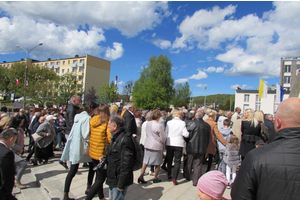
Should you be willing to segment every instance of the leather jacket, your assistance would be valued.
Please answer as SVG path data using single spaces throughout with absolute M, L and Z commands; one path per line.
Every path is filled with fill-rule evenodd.
M 211 139 L 210 136 L 211 128 L 209 124 L 203 121 L 203 119 L 199 118 L 196 119 L 192 121 L 188 121 L 186 125 L 187 129 L 189 133 L 189 138 L 187 138 L 186 142 L 186 147 L 187 153 L 196 153 L 205 154 L 210 140 Z
M 74 123 L 74 118 L 76 114 L 78 114 L 79 107 L 76 106 L 71 103 L 67 110 L 66 115 L 66 125 L 65 134 L 69 134 L 71 130 Z

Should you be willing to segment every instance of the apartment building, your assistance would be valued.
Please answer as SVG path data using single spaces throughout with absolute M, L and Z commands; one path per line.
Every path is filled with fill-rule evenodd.
M 40 66 L 47 67 L 52 70 L 56 72 L 60 76 L 67 73 L 71 73 L 77 77 L 78 84 L 82 84 L 82 90 L 86 91 L 93 86 L 97 91 L 100 85 L 105 83 L 109 83 L 110 73 L 111 62 L 100 58 L 89 55 L 84 56 L 80 57 L 76 54 L 75 57 L 71 58 L 57 59 L 53 60 L 49 58 L 48 60 L 44 61 L 39 61 L 31 59 L 28 59 L 28 63 L 36 66 Z M 26 62 L 23 58 L 21 61 L 6 62 L 0 63 L 0 67 L 10 67 L 13 63 L 18 62 Z
M 297 79 L 297 76 L 300 70 L 300 56 L 296 57 L 285 57 L 281 58 L 281 62 L 280 81 L 280 85 L 287 91 L 291 91 L 292 87 L 292 86 Z

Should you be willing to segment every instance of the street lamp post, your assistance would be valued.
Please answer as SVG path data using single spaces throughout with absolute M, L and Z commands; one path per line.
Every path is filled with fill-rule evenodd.
M 23 109 L 25 109 L 26 94 L 25 90 L 27 81 L 27 77 L 28 63 L 28 56 L 30 52 L 31 51 L 37 47 L 43 45 L 43 43 L 39 43 L 39 44 L 32 48 L 28 51 L 28 50 L 18 45 L 15 46 L 18 48 L 23 49 L 26 53 L 26 62 L 25 73 L 24 88 L 24 96 L 23 105 Z
M 206 91 L 207 87 L 205 85 L 205 95 L 204 106 L 206 106 Z

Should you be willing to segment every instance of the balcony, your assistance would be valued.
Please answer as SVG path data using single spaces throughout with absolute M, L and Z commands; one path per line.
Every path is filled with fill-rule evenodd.
M 76 81 L 78 82 L 76 83 L 81 85 L 82 83 L 82 81 L 78 80 L 80 81 Z
M 59 67 L 59 65 L 54 65 L 54 69 L 58 69 Z
M 77 67 L 77 63 L 73 63 L 72 65 L 71 63 L 71 67 Z
M 72 75 L 75 76 L 77 75 L 77 72 L 71 72 Z
M 49 69 L 53 69 L 54 67 L 54 65 L 49 65 L 48 67 Z
M 78 67 L 84 67 L 84 63 L 82 63 L 84 62 L 80 63 L 79 62 Z
M 77 76 L 83 76 L 83 72 L 77 72 Z

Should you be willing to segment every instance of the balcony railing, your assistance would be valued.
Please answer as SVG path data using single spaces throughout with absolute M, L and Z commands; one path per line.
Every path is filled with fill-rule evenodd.
M 83 67 L 84 65 L 83 61 L 82 63 L 80 63 L 79 62 L 78 67 Z
M 71 67 L 77 67 L 77 63 L 73 63 L 72 65 L 71 63 Z

